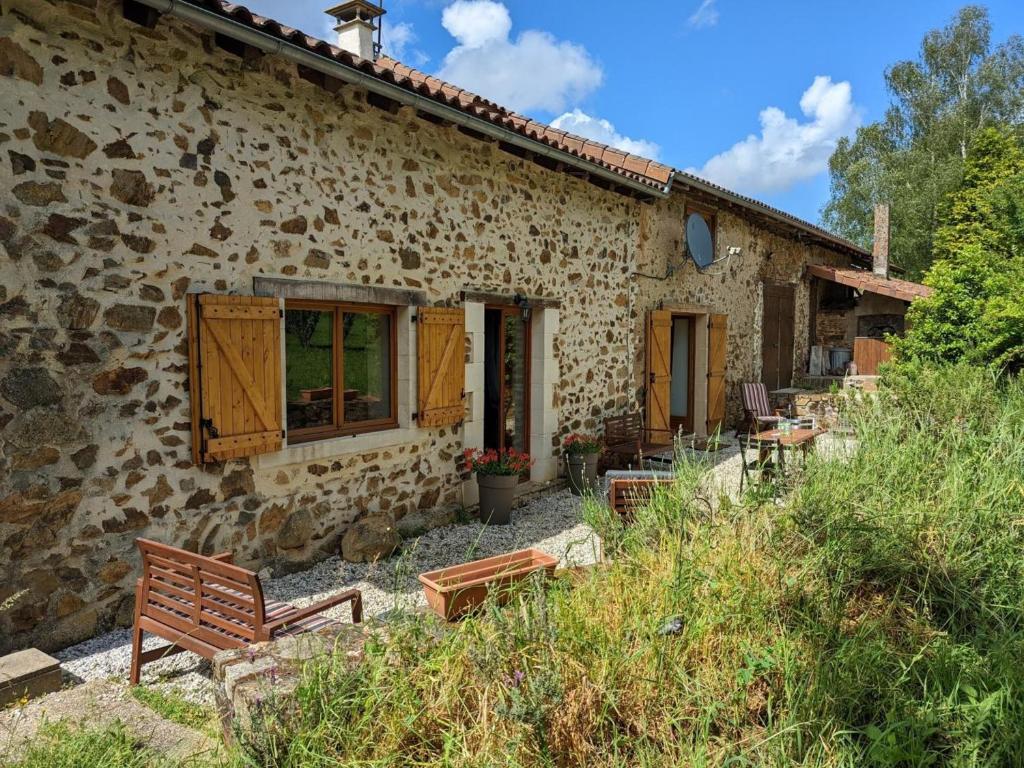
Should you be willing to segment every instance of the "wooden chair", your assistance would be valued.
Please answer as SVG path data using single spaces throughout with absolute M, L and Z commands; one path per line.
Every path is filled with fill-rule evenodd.
M 777 473 L 778 464 L 774 457 L 781 448 L 778 440 L 759 438 L 752 434 L 738 433 L 737 438 L 740 450 L 741 465 L 742 469 L 739 487 L 740 494 L 743 490 L 744 480 L 749 485 L 752 481 L 750 475 L 750 470 L 756 470 L 759 481 Z
M 773 410 L 770 405 L 768 393 L 766 385 L 761 382 L 741 383 L 741 395 L 744 414 L 744 431 L 755 432 L 770 428 L 778 424 L 783 417 L 781 411 Z
M 672 478 L 655 478 L 614 478 L 609 481 L 609 503 L 612 509 L 627 523 L 632 521 L 636 509 L 648 502 L 658 487 L 670 488 L 676 481 Z
M 362 620 L 362 601 L 360 590 L 348 590 L 304 608 L 297 608 L 287 603 L 265 600 L 259 578 L 255 573 L 232 564 L 230 552 L 208 557 L 145 539 L 137 539 L 142 559 L 142 576 L 137 583 L 132 645 L 130 684 L 138 684 L 142 664 L 183 651 L 190 651 L 210 660 L 220 650 L 239 648 L 276 637 L 312 631 L 338 623 L 320 615 L 325 610 L 345 602 L 351 602 L 352 619 L 356 624 Z M 168 645 L 146 651 L 142 650 L 143 631 L 171 641 Z
M 605 419 L 604 424 L 606 450 L 611 454 L 628 459 L 635 459 L 638 465 L 645 454 L 661 452 L 673 447 L 671 430 L 652 430 L 644 427 L 639 412 Z

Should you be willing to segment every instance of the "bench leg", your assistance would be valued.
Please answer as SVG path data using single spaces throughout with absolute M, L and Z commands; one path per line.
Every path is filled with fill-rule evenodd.
M 130 685 L 134 686 L 139 684 L 142 661 L 141 657 L 142 651 L 142 630 L 140 626 L 140 622 L 142 609 L 142 586 L 141 582 L 137 584 L 134 616 L 132 628 L 132 651 L 130 671 Z

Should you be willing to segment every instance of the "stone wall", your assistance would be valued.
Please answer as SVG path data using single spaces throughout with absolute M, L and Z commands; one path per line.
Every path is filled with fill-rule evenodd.
M 603 418 L 633 405 L 642 372 L 643 311 L 664 299 L 706 303 L 730 314 L 729 385 L 758 375 L 760 279 L 798 280 L 803 261 L 827 257 L 724 214 L 719 219 L 719 246 L 739 244 L 744 253 L 706 276 L 685 267 L 667 282 L 632 280 L 632 268 L 655 273 L 681 248 L 682 200 L 645 205 L 501 152 L 497 146 L 421 120 L 405 108 L 393 114 L 368 105 L 364 92 L 346 86 L 334 95 L 298 77 L 294 65 L 272 57 L 242 60 L 180 21 L 165 17 L 151 30 L 125 22 L 115 0 L 0 0 L 0 162 L 5 163 L 0 205 L 0 603 L 13 597 L 13 607 L 0 616 L 0 652 L 31 644 L 51 650 L 130 619 L 136 569 L 133 540 L 141 535 L 208 553 L 230 549 L 243 567 L 293 569 L 332 553 L 349 523 L 369 512 L 385 512 L 399 518 L 416 510 L 460 504 L 460 430 L 406 428 L 329 445 L 200 467 L 192 465 L 184 319 L 186 292 L 251 294 L 254 275 L 422 290 L 430 304 L 455 304 L 464 289 L 541 296 L 562 302 L 554 352 L 559 371 L 551 402 L 560 432 L 597 428 Z M 806 288 L 798 283 L 798 357 L 806 352 Z
M 630 313 L 635 339 L 642 340 L 646 312 L 661 305 L 695 305 L 714 313 L 728 315 L 728 339 L 726 380 L 728 404 L 726 425 L 734 424 L 742 418 L 739 383 L 761 380 L 761 325 L 764 283 L 791 284 L 794 288 L 794 375 L 806 370 L 809 347 L 809 284 L 804 275 L 807 263 L 845 265 L 847 260 L 834 252 L 771 233 L 730 211 L 720 209 L 716 212 L 715 251 L 720 261 L 702 272 L 684 255 L 686 198 L 675 194 L 667 200 L 641 209 L 637 270 L 640 274 L 632 287 Z M 631 350 L 635 390 L 640 401 L 645 368 L 643 343 L 635 343 Z M 728 255 L 730 247 L 740 249 L 733 255 Z

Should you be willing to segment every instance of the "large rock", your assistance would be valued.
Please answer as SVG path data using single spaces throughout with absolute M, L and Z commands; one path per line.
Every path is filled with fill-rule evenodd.
M 341 545 L 341 554 L 344 559 L 351 562 L 371 562 L 388 557 L 398 549 L 401 543 L 401 538 L 390 516 L 386 515 L 371 515 L 356 521 L 343 535 Z
M 283 549 L 298 549 L 304 547 L 309 541 L 313 533 L 313 517 L 308 509 L 303 508 L 295 511 L 287 518 L 278 532 L 277 539 L 278 546 Z
M 138 305 L 116 304 L 105 310 L 103 317 L 108 326 L 116 330 L 130 332 L 145 332 L 152 329 L 156 311 L 154 307 Z
M 414 538 L 436 528 L 452 524 L 455 520 L 454 510 L 450 508 L 436 508 L 427 510 L 418 510 L 410 513 L 398 520 L 395 527 L 400 535 L 404 538 Z
M 80 159 L 85 158 L 97 148 L 96 143 L 80 130 L 60 117 L 50 121 L 45 113 L 37 111 L 32 111 L 29 116 L 28 123 L 34 130 L 33 141 L 36 147 L 42 151 Z
M 9 402 L 18 407 L 25 410 L 38 406 L 52 405 L 61 401 L 62 397 L 60 386 L 49 374 L 45 369 L 37 367 L 15 369 L 6 375 L 0 382 L 0 392 Z

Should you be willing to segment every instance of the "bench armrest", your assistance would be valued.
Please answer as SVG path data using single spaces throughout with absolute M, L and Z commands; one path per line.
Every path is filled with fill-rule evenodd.
M 360 623 L 362 619 L 362 601 L 360 589 L 351 589 L 300 609 L 296 609 L 285 616 L 264 624 L 264 629 L 270 637 L 278 630 L 297 621 L 317 615 L 328 609 L 345 602 L 352 601 L 352 618 L 354 623 Z

